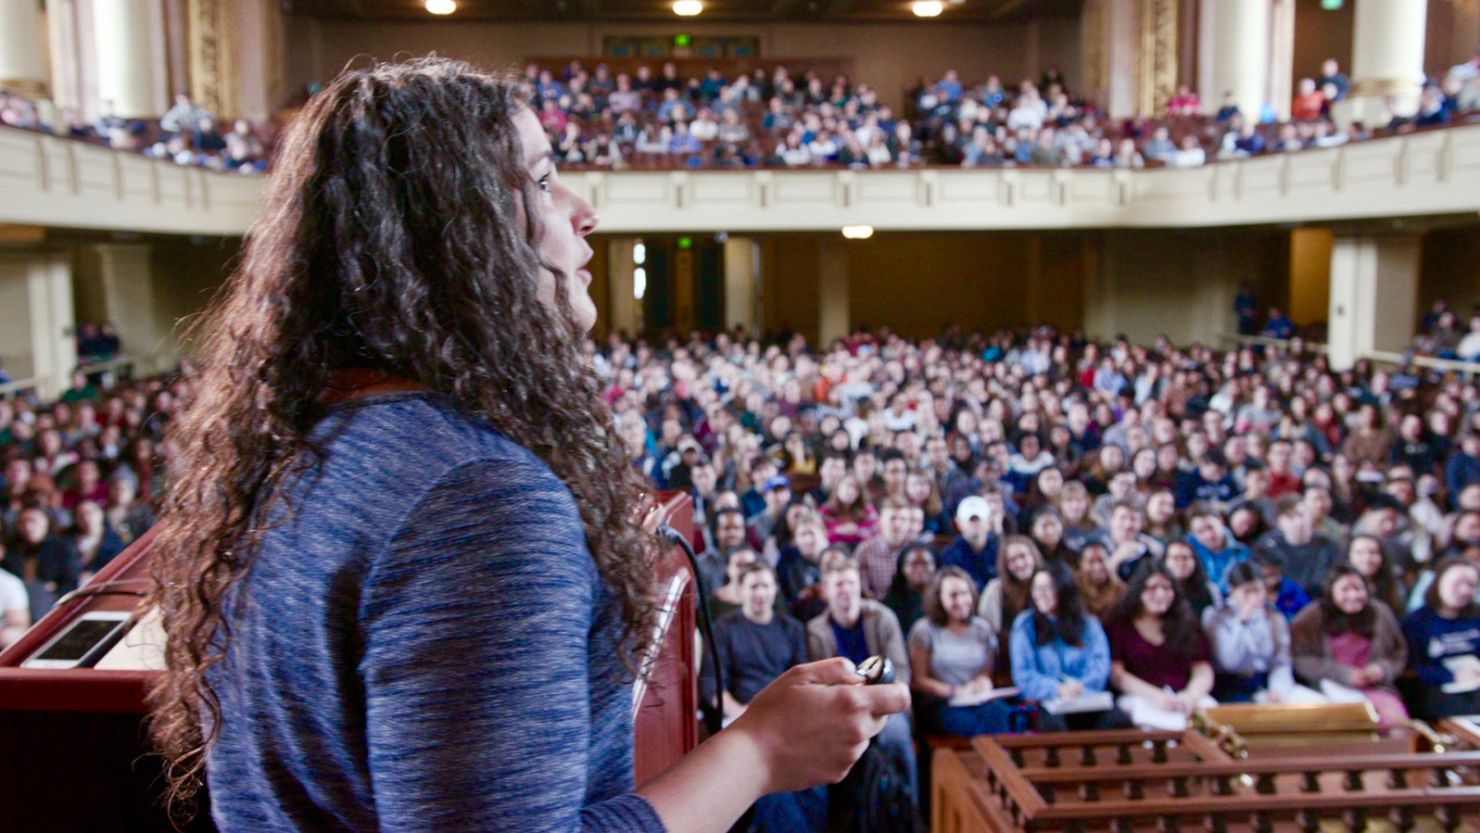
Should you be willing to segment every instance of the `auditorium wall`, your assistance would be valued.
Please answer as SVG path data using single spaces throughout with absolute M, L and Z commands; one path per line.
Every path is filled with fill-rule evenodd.
M 923 75 L 938 77 L 945 69 L 956 68 L 967 82 L 998 72 L 1008 84 L 1025 77 L 1037 77 L 1049 66 L 1060 66 L 1072 86 L 1081 77 L 1079 25 L 1074 18 L 1046 18 L 1017 25 L 956 25 L 944 17 L 938 22 L 912 24 L 674 24 L 566 23 L 513 24 L 484 22 L 375 23 L 290 17 L 287 73 L 297 89 L 312 81 L 327 81 L 347 64 L 373 58 L 387 60 L 435 53 L 470 61 L 487 68 L 518 67 L 526 56 L 599 55 L 606 35 L 679 34 L 751 35 L 760 38 L 762 58 L 851 57 L 856 77 L 875 86 L 884 101 L 898 107 L 905 92 Z
M 1430 231 L 1423 236 L 1418 301 L 1420 310 L 1427 311 L 1437 299 L 1442 298 L 1448 301 L 1450 307 L 1462 315 L 1480 311 L 1480 225 Z
M 1336 58 L 1344 72 L 1351 73 L 1356 0 L 1347 0 L 1337 9 L 1324 9 L 1321 0 L 1296 0 L 1296 13 L 1292 88 L 1303 77 L 1319 78 L 1322 62 L 1327 58 Z M 1480 38 L 1480 15 L 1473 0 L 1429 0 L 1426 20 L 1425 71 L 1439 74 L 1452 65 L 1468 60 Z
M 1288 296 L 1288 238 L 1277 231 L 1220 229 L 1203 231 L 1164 230 L 1108 231 L 1091 236 L 1092 262 L 1085 279 L 1084 324 L 1087 333 L 1096 339 L 1125 335 L 1134 343 L 1148 343 L 1164 334 L 1176 344 L 1217 344 L 1220 337 L 1236 331 L 1232 300 L 1243 282 L 1249 284 L 1263 305 L 1283 304 Z

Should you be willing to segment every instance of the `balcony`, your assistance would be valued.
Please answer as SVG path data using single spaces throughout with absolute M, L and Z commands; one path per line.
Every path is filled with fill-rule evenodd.
M 614 233 L 808 231 L 833 230 L 849 224 L 869 224 L 881 231 L 1193 227 L 1336 221 L 1480 211 L 1480 125 L 1468 125 L 1321 149 L 1217 163 L 1194 169 L 1109 170 L 1012 168 L 1000 169 L 917 168 L 897 170 L 571 171 L 565 180 L 601 212 L 601 230 Z M 263 178 L 211 173 L 46 135 L 0 127 L 0 222 L 47 226 L 198 235 L 244 234 L 263 197 Z

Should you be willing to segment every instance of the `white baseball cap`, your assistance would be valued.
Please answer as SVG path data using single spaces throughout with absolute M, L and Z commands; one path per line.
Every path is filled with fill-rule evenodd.
M 973 495 L 966 498 L 959 504 L 956 513 L 956 521 L 965 522 L 974 517 L 989 518 L 991 513 L 990 506 L 983 497 Z

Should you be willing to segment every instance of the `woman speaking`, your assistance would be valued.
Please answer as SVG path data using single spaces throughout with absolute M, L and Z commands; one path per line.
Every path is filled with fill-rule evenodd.
M 656 621 L 652 574 L 657 540 L 640 525 L 646 501 L 580 348 L 596 317 L 587 290 L 595 214 L 559 179 L 548 140 L 516 85 L 459 63 L 430 59 L 345 73 L 309 102 L 284 138 L 263 215 L 248 235 L 241 263 L 195 331 L 191 398 L 170 436 L 174 482 L 159 538 L 156 592 L 167 634 L 167 672 L 153 692 L 155 740 L 167 758 L 170 794 L 178 806 L 206 781 L 215 822 L 222 831 L 723 831 L 759 796 L 840 779 L 889 716 L 909 706 L 903 685 L 862 686 L 846 659 L 797 666 L 756 696 L 741 719 L 634 792 L 630 681 Z

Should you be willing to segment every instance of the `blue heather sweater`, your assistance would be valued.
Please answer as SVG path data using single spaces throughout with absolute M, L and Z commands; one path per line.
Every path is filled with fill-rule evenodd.
M 662 831 L 663 825 L 648 801 L 633 793 L 632 688 L 619 680 L 617 604 L 596 570 L 571 493 L 537 456 L 489 428 L 459 415 L 444 399 L 428 394 L 397 394 L 340 404 L 312 432 L 328 453 L 324 464 L 284 488 L 293 510 L 274 510 L 275 528 L 262 539 L 233 620 L 231 650 L 209 677 L 223 704 L 221 734 L 208 759 L 213 818 L 222 831 L 552 831 Z

